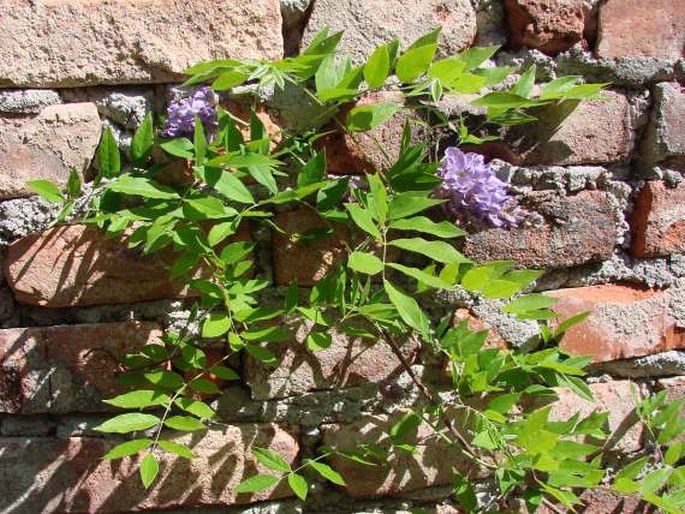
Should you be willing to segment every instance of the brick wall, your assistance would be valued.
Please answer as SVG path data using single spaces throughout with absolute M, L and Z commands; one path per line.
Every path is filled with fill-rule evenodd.
M 442 51 L 453 52 L 475 45 L 503 45 L 495 60 L 500 64 L 537 64 L 540 81 L 569 73 L 612 84 L 604 101 L 584 102 L 552 133 L 559 113 L 540 112 L 540 123 L 509 135 L 492 164 L 527 206 L 544 216 L 539 228 L 490 229 L 466 237 L 462 251 L 477 260 L 514 259 L 522 266 L 547 268 L 536 288 L 559 298 L 557 308 L 565 317 L 589 309 L 590 318 L 567 334 L 561 344 L 569 351 L 594 355 L 591 383 L 598 405 L 611 411 L 611 426 L 618 427 L 632 411 L 631 379 L 641 395 L 666 388 L 673 397 L 682 395 L 685 378 L 685 92 L 685 3 L 678 0 L 563 0 L 434 0 L 355 0 L 153 1 L 8 0 L 0 3 L 0 234 L 3 274 L 0 278 L 0 512 L 125 512 L 138 509 L 201 512 L 300 512 L 303 508 L 281 488 L 268 495 L 236 496 L 232 487 L 255 469 L 250 446 L 271 446 L 293 461 L 323 444 L 349 445 L 370 440 L 417 396 L 393 352 L 336 334 L 330 349 L 308 353 L 297 339 L 281 347 L 281 365 L 268 373 L 248 357 L 240 364 L 245 383 L 228 386 L 214 403 L 220 419 L 204 436 L 184 436 L 199 457 L 193 461 L 169 460 L 159 482 L 145 493 L 130 461 L 112 463 L 98 460 L 117 441 L 92 430 L 111 409 L 99 400 L 117 393 L 117 355 L 159 338 L 162 329 L 181 326 L 188 313 L 188 293 L 169 281 L 160 262 L 141 257 L 82 225 L 47 229 L 56 210 L 24 189 L 27 179 L 48 178 L 64 185 L 70 169 L 90 171 L 102 127 L 110 126 L 124 151 L 147 109 L 159 109 L 182 70 L 191 63 L 216 57 L 275 58 L 293 52 L 323 26 L 347 30 L 342 45 L 354 58 L 366 57 L 374 46 L 397 36 L 405 45 L 434 25 L 443 25 Z M 393 460 L 384 468 L 362 468 L 339 462 L 348 487 L 339 490 L 321 483 L 312 488 L 310 511 L 397 512 L 419 507 L 445 514 L 459 511 L 449 503 L 451 468 L 468 465 L 437 443 L 414 456 Z M 281 287 L 294 280 L 311 286 L 341 254 L 345 233 L 307 247 L 279 234 L 256 229 L 240 236 L 257 241 L 259 267 Z M 534 326 L 502 315 L 493 301 L 453 306 L 458 315 L 495 329 L 499 344 L 522 345 L 535 333 Z M 326 141 L 332 172 L 385 166 L 362 137 Z M 263 119 L 293 127 L 317 109 L 290 92 L 274 93 L 267 99 Z M 642 512 L 641 504 L 600 491 L 586 494 L 587 512 Z M 440 384 L 440 370 L 409 341 L 404 356 L 427 381 Z M 292 234 L 317 227 L 306 211 L 281 212 L 277 223 Z M 405 114 L 399 113 L 377 135 L 390 155 L 398 143 Z M 563 392 L 554 412 L 592 411 L 590 403 Z M 635 428 L 620 441 L 622 451 L 639 449 L 642 434 Z M 446 99 L 441 107 L 449 117 L 461 112 L 459 99 Z

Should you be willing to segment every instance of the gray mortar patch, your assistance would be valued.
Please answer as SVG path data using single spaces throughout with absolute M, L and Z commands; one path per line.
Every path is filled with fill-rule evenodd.
M 30 89 L 26 90 L 12 90 L 0 91 L 0 113 L 15 114 L 38 114 L 47 106 L 63 103 L 57 91 L 46 89 L 40 89 L 36 90 Z
M 595 372 L 602 372 L 607 373 L 615 377 L 628 378 L 639 378 L 662 377 L 685 374 L 685 351 L 678 351 L 674 350 L 637 358 L 631 359 L 608 362 L 591 366 L 591 370 Z
M 0 247 L 8 244 L 18 238 L 42 231 L 48 227 L 54 220 L 60 208 L 54 204 L 49 203 L 36 196 L 32 197 L 8 200 L 0 203 Z
M 501 311 L 502 307 L 509 301 L 505 300 L 491 300 L 481 299 L 472 308 L 473 313 L 479 318 L 492 327 L 511 345 L 522 349 L 538 343 L 539 329 L 537 322 L 530 320 L 518 320 L 515 316 Z

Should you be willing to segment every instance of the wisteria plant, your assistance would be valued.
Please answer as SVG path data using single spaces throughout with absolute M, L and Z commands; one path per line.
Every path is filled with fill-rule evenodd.
M 165 333 L 163 345 L 148 345 L 121 360 L 127 371 L 120 378 L 133 389 L 105 402 L 128 411 L 99 425 L 101 432 L 129 435 L 103 457 L 110 460 L 140 454 L 140 475 L 146 489 L 157 479 L 163 452 L 193 459 L 193 448 L 175 436 L 179 432 L 203 431 L 218 421 L 211 400 L 222 392 L 216 381 L 242 380 L 234 355 L 244 354 L 269 366 L 279 362 L 273 347 L 294 337 L 287 327 L 305 325 L 307 351 L 316 352 L 331 347 L 333 332 L 391 348 L 422 398 L 395 421 L 377 444 L 348 448 L 321 448 L 318 455 L 305 455 L 296 467 L 270 449 L 254 448 L 254 457 L 266 471 L 244 478 L 234 492 L 248 494 L 286 483 L 303 502 L 307 497 L 311 472 L 344 489 L 345 477 L 333 467 L 331 457 L 352 459 L 361 465 L 379 465 L 393 454 L 416 454 L 427 441 L 415 435 L 425 429 L 471 464 L 472 472 L 454 472 L 454 498 L 465 512 L 503 512 L 518 498 L 532 511 L 543 505 L 555 512 L 580 505 L 579 491 L 602 486 L 638 496 L 669 513 L 681 512 L 685 504 L 681 402 L 667 403 L 662 394 L 639 404 L 638 411 L 652 441 L 616 470 L 611 450 L 607 411 L 561 420 L 549 416 L 560 386 L 588 400 L 593 396 L 583 377 L 590 358 L 566 354 L 556 344 L 566 330 L 585 316 L 557 321 L 550 296 L 527 292 L 542 272 L 516 269 L 514 261 L 499 261 L 478 265 L 460 253 L 454 243 L 469 230 L 493 227 L 504 229 L 537 224 L 540 217 L 523 209 L 481 155 L 460 150 L 458 146 L 491 140 L 496 129 L 536 121 L 530 109 L 594 97 L 605 85 L 581 83 L 579 77 L 563 77 L 535 88 L 535 67 L 530 67 L 506 88 L 503 83 L 516 69 L 488 65 L 497 47 L 475 48 L 436 60 L 439 30 L 432 31 L 401 52 L 397 40 L 378 47 L 364 63 L 355 64 L 337 53 L 341 34 L 323 30 L 300 56 L 273 62 L 253 60 L 218 60 L 194 65 L 160 123 L 150 113 L 135 134 L 130 151 L 132 166 L 122 173 L 120 153 L 110 132 L 104 132 L 98 155 L 99 172 L 86 220 L 144 253 L 171 255 L 170 278 L 181 281 L 197 295 L 186 330 Z M 264 302 L 262 294 L 275 286 L 254 267 L 254 243 L 233 238 L 246 223 L 257 223 L 284 234 L 273 213 L 296 205 L 316 213 L 327 228 L 298 237 L 326 238 L 341 224 L 351 232 L 345 257 L 309 290 L 292 283 L 277 306 Z M 407 124 L 398 157 L 387 169 L 352 177 L 328 175 L 326 153 L 316 141 L 324 129 L 350 134 L 371 132 L 403 109 L 413 109 L 429 120 L 445 94 L 478 95 L 471 104 L 485 108 L 486 115 L 440 123 L 455 136 L 455 144 L 431 159 L 428 141 L 417 142 Z M 505 300 L 503 312 L 539 323 L 537 345 L 504 349 L 487 344 L 487 331 L 472 331 L 465 321 L 453 326 L 451 311 L 430 317 L 423 301 L 434 291 Z M 262 90 L 294 88 L 319 107 L 322 114 L 301 131 L 270 134 L 255 112 L 245 121 L 223 106 L 222 95 L 242 93 L 256 99 Z M 419 342 L 423 353 L 445 361 L 451 386 L 442 392 L 424 383 L 404 357 L 401 347 L 408 338 Z M 47 199 L 63 203 L 67 218 L 81 189 L 78 176 L 74 176 L 66 197 L 55 185 L 36 180 L 30 186 Z M 354 103 L 379 89 L 402 92 L 403 103 Z M 159 150 L 187 171 L 182 179 L 168 180 Z M 493 493 L 487 501 L 475 493 L 477 477 L 491 476 Z M 222 358 L 210 357 L 208 347 L 221 347 Z

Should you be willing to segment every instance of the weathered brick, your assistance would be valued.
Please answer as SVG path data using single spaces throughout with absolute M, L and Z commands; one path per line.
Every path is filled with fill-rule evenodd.
M 334 266 L 340 262 L 346 253 L 350 232 L 344 224 L 331 224 L 309 209 L 299 209 L 294 211 L 276 214 L 275 222 L 286 234 L 274 231 L 273 240 L 273 251 L 275 280 L 278 285 L 288 285 L 295 281 L 302 286 L 312 286 L 319 280 Z M 333 232 L 330 237 L 323 237 L 312 240 L 303 239 L 301 235 L 328 228 L 332 228 Z
M 624 163 L 629 161 L 634 144 L 635 137 L 631 119 L 629 102 L 625 95 L 612 91 L 603 91 L 601 99 L 579 102 L 567 102 L 558 106 L 549 106 L 531 110 L 531 114 L 537 117 L 539 121 L 513 131 L 513 137 L 519 139 L 516 143 L 518 152 L 523 158 L 522 165 L 560 165 Z
M 568 389 L 563 388 L 558 391 L 559 400 L 554 403 L 550 415 L 550 419 L 561 421 L 569 419 L 578 412 L 581 417 L 589 416 L 593 411 L 609 412 L 608 427 L 612 433 L 609 446 L 617 451 L 626 452 L 633 452 L 639 450 L 642 445 L 643 428 L 640 423 L 636 423 L 637 417 L 634 411 L 642 396 L 637 387 L 629 380 L 588 384 L 594 398 L 591 402 L 582 398 Z
M 295 331 L 293 342 L 273 344 L 269 349 L 275 353 L 279 361 L 276 367 L 266 365 L 256 359 L 247 357 L 245 369 L 245 379 L 251 389 L 253 399 L 260 400 L 287 397 L 315 390 L 336 389 L 372 382 L 381 382 L 401 372 L 403 368 L 401 361 L 397 358 L 388 344 L 382 341 L 354 338 L 334 331 L 330 332 L 333 342 L 329 348 L 317 351 L 307 350 L 306 341 L 311 326 L 307 324 Z M 412 364 L 419 350 L 417 340 L 409 339 L 402 347 L 402 352 L 407 362 Z
M 549 55 L 555 55 L 570 48 L 577 43 L 583 41 L 584 24 L 584 13 L 582 0 L 505 0 L 504 4 L 507 12 L 507 20 L 510 32 L 510 42 L 516 49 L 524 46 L 537 49 Z
M 635 206 L 630 218 L 632 233 L 631 254 L 636 257 L 649 257 L 664 256 L 673 253 L 685 253 L 685 199 L 685 183 L 681 183 L 675 187 L 669 187 L 659 181 L 649 181 L 640 191 L 635 202 Z
M 125 392 L 115 379 L 119 359 L 124 353 L 132 351 L 146 344 L 160 343 L 161 331 L 156 323 L 121 322 L 113 323 L 56 326 L 41 328 L 20 328 L 0 330 L 0 412 L 25 414 L 105 411 L 109 407 L 100 400 Z
M 376 47 L 397 38 L 401 43 L 401 47 L 405 48 L 434 27 L 442 26 L 440 50 L 443 54 L 453 54 L 471 45 L 476 35 L 476 13 L 468 0 L 425 0 L 418 2 L 411 0 L 368 0 L 361 2 L 354 0 L 317 0 L 314 4 L 303 38 L 306 45 L 316 32 L 327 26 L 334 32 L 341 30 L 345 31 L 344 37 L 340 45 L 341 50 L 356 62 L 360 62 L 367 58 Z
M 236 495 L 235 488 L 240 481 L 259 472 L 268 474 L 268 470 L 257 464 L 251 454 L 251 448 L 256 446 L 269 448 L 277 452 L 289 463 L 295 463 L 299 449 L 296 432 L 284 430 L 274 425 L 229 425 L 223 429 L 185 435 L 175 440 L 191 447 L 196 457 L 191 461 L 164 453 L 158 479 L 147 491 L 142 487 L 138 473 L 138 457 L 126 458 L 120 461 L 101 461 L 100 457 L 114 445 L 112 441 L 93 438 L 0 438 L 0 511 L 7 512 L 113 513 L 179 507 L 226 506 L 286 497 L 293 495 L 284 484 L 259 493 Z
M 598 56 L 604 58 L 639 57 L 653 57 L 677 60 L 685 56 L 685 4 L 678 0 L 654 0 L 646 3 L 641 0 L 610 0 L 601 4 L 599 14 L 599 38 L 597 48 Z
M 173 262 L 166 251 L 164 262 L 156 255 L 143 256 L 139 250 L 129 249 L 123 238 L 108 239 L 102 231 L 95 227 L 82 225 L 56 227 L 18 240 L 10 245 L 4 263 L 5 276 L 18 302 L 47 307 L 58 307 L 129 303 L 187 296 L 191 294 L 178 283 L 170 282 L 165 262 Z M 238 233 L 231 240 L 249 240 L 249 232 L 243 223 Z
M 685 332 L 677 326 L 676 321 L 669 311 L 671 296 L 668 291 L 654 290 L 632 286 L 611 284 L 558 290 L 547 293 L 560 300 L 552 307 L 562 319 L 587 311 L 591 312 L 589 318 L 583 322 L 570 328 L 562 338 L 560 346 L 573 354 L 594 356 L 594 363 L 648 355 L 668 350 L 685 348 Z
M 654 510 L 647 502 L 642 502 L 637 495 L 622 495 L 609 488 L 599 487 L 601 488 L 586 489 L 579 493 L 579 498 L 582 503 L 581 512 L 585 514 L 653 514 Z M 558 514 L 559 510 L 553 510 L 543 504 L 536 510 L 536 514 Z
M 99 141 L 101 126 L 96 106 L 92 103 L 73 103 L 75 104 L 53 105 L 44 108 L 35 116 L 14 116 L 0 117 L 0 199 L 29 195 L 31 192 L 24 186 L 28 180 L 41 179 L 49 179 L 62 186 L 66 185 L 71 167 L 80 172 L 85 170 L 93 157 Z
M 401 451 L 395 452 L 386 460 L 375 466 L 363 465 L 341 457 L 331 458 L 332 466 L 341 473 L 347 485 L 345 489 L 346 494 L 353 497 L 385 496 L 403 493 L 432 486 L 451 484 L 454 477 L 453 469 L 475 478 L 480 471 L 466 458 L 458 447 L 447 444 L 440 438 L 429 436 L 435 432 L 424 422 L 419 428 L 415 438 L 406 442 L 410 444 L 426 438 L 423 444 L 416 447 L 416 452 L 412 454 Z M 351 424 L 345 425 L 338 424 L 322 425 L 323 443 L 337 449 L 350 451 L 357 449 L 360 444 L 377 444 L 381 446 L 388 444 L 390 426 L 400 418 L 384 416 L 370 416 Z
M 662 83 L 656 85 L 654 89 L 654 104 L 642 147 L 641 157 L 644 164 L 648 166 L 659 164 L 660 166 L 685 171 L 685 89 L 679 83 Z
M 155 256 L 144 256 L 137 250 L 129 250 L 122 239 L 108 239 L 98 228 L 81 225 L 56 227 L 21 239 L 10 245 L 5 262 L 5 276 L 18 302 L 49 307 L 125 303 L 175 297 L 180 295 L 183 288 L 168 281 L 167 271 Z
M 132 0 L 125 2 L 84 2 L 80 0 L 57 0 L 34 2 L 16 0 L 0 4 L 0 17 L 3 21 L 0 43 L 5 55 L 0 65 L 0 86 L 62 86 L 164 82 L 178 80 L 185 67 L 200 61 L 221 58 L 279 59 L 282 55 L 281 17 L 278 0 L 258 0 L 248 3 L 238 3 L 228 0 L 209 3 L 157 0 Z
M 513 259 L 521 267 L 555 268 L 572 266 L 605 259 L 611 256 L 619 234 L 619 216 L 613 198 L 608 193 L 597 191 L 583 191 L 574 196 L 548 199 L 543 196 L 534 206 L 534 210 L 540 212 L 546 220 L 543 226 L 534 228 L 498 229 L 490 229 L 468 235 L 465 239 L 463 250 L 466 255 L 478 262 Z
M 327 159 L 327 172 L 335 174 L 359 174 L 389 169 L 396 161 L 399 156 L 405 123 L 409 123 L 415 137 L 418 132 L 417 117 L 414 111 L 407 108 L 399 111 L 383 124 L 367 132 L 344 132 L 333 122 L 326 128 L 332 132 L 317 140 L 318 148 L 325 148 Z M 354 104 L 342 109 L 338 117 L 338 123 L 344 123 L 348 111 L 354 107 L 386 103 L 404 105 L 404 99 L 402 94 L 395 92 L 382 91 L 368 95 Z

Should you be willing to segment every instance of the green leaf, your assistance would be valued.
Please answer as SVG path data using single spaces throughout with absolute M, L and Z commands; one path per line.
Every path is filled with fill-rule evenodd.
M 181 416 L 177 415 L 166 419 L 164 423 L 167 427 L 175 430 L 186 431 L 193 431 L 202 430 L 206 428 L 204 424 L 196 418 L 187 416 Z
M 426 217 L 420 216 L 396 220 L 390 224 L 389 228 L 397 230 L 404 230 L 420 232 L 443 238 L 450 238 L 461 237 L 467 234 L 463 230 L 455 226 L 454 224 L 447 221 L 435 222 Z
M 324 332 L 311 332 L 307 338 L 307 346 L 309 350 L 314 351 L 318 351 L 326 349 L 330 347 L 332 343 L 332 337 L 330 333 Z
M 132 139 L 131 146 L 131 156 L 134 162 L 141 162 L 149 155 L 154 145 L 154 131 L 152 113 L 148 112 L 140 126 L 136 130 Z
M 428 320 L 416 301 L 410 296 L 403 292 L 388 281 L 384 280 L 384 286 L 390 300 L 397 310 L 399 315 L 409 327 L 421 333 L 427 332 L 428 328 Z
M 348 266 L 355 271 L 370 275 L 374 275 L 381 272 L 383 269 L 383 262 L 373 254 L 364 252 L 354 251 L 348 256 Z
M 387 193 L 384 184 L 378 173 L 367 175 L 371 194 L 367 196 L 369 209 L 373 214 L 375 219 L 382 225 L 384 226 L 388 210 Z
M 535 82 L 536 74 L 536 66 L 537 65 L 533 64 L 522 74 L 514 87 L 510 91 L 510 93 L 526 98 L 530 97 Z
M 220 255 L 220 260 L 227 265 L 235 264 L 244 259 L 251 253 L 254 247 L 254 243 L 247 241 L 237 241 L 239 242 L 232 243 L 226 246 L 222 251 Z
M 267 349 L 260 346 L 254 345 L 248 345 L 244 347 L 248 353 L 253 357 L 258 360 L 270 366 L 274 366 L 278 364 L 278 360 L 274 355 L 274 354 Z
M 212 89 L 215 91 L 225 91 L 240 85 L 248 79 L 249 75 L 243 72 L 234 69 L 222 72 L 212 84 Z
M 572 89 L 577 83 L 580 77 L 576 76 L 566 76 L 555 79 L 543 86 L 540 98 L 545 99 L 557 98 L 561 96 L 566 92 Z
M 403 108 L 403 105 L 392 103 L 380 103 L 378 104 L 366 105 L 353 108 L 347 114 L 345 123 L 346 129 L 352 132 L 365 132 L 371 130 L 384 123 Z
M 373 218 L 370 212 L 359 205 L 354 203 L 347 203 L 345 206 L 349 213 L 354 223 L 360 228 L 372 236 L 377 240 L 381 240 L 381 234 L 380 232 L 374 223 Z
M 186 445 L 166 440 L 158 440 L 158 445 L 167 452 L 175 454 L 183 458 L 190 459 L 196 458 L 193 453 Z
M 235 491 L 240 494 L 257 492 L 269 489 L 276 485 L 280 481 L 277 477 L 270 475 L 261 475 L 255 475 L 248 478 L 236 486 Z
M 80 176 L 78 172 L 75 168 L 71 168 L 67 183 L 67 194 L 69 198 L 74 199 L 80 195 L 82 187 L 82 182 Z
M 102 458 L 106 460 L 116 459 L 136 454 L 151 445 L 153 441 L 150 439 L 136 439 L 128 441 L 119 444 L 106 453 Z
M 252 452 L 257 460 L 265 467 L 272 470 L 284 472 L 290 472 L 291 468 L 290 464 L 277 453 L 275 451 L 265 448 L 253 447 Z
M 204 127 L 200 118 L 196 113 L 195 117 L 194 140 L 195 166 L 203 166 L 206 156 L 208 143 L 204 131 Z
M 538 293 L 534 293 L 518 297 L 502 308 L 503 312 L 518 313 L 523 313 L 534 310 L 545 309 L 553 305 L 558 299 Z
M 457 57 L 457 59 L 464 63 L 464 69 L 467 71 L 472 70 L 478 67 L 495 54 L 499 48 L 499 46 L 490 46 L 488 47 L 473 47 L 462 52 Z
M 178 194 L 168 187 L 158 184 L 150 179 L 142 177 L 134 177 L 128 174 L 124 174 L 119 177 L 107 185 L 107 190 L 128 195 L 139 196 L 156 199 L 179 199 Z
M 199 377 L 194 379 L 188 384 L 191 389 L 199 393 L 206 394 L 219 394 L 222 392 L 219 388 L 215 383 L 210 380 L 203 378 Z
M 219 222 L 211 228 L 207 236 L 207 241 L 209 245 L 213 247 L 217 245 L 228 237 L 236 233 L 237 231 L 236 221 L 232 220 L 232 221 Z
M 386 79 L 390 72 L 391 66 L 389 48 L 387 44 L 378 47 L 371 55 L 364 66 L 363 71 L 364 78 L 370 88 L 374 89 L 379 88 L 384 85 Z
M 228 332 L 231 326 L 231 319 L 223 312 L 211 312 L 203 323 L 201 334 L 203 338 L 212 338 L 219 337 Z
M 154 455 L 150 453 L 145 456 L 141 462 L 139 470 L 140 472 L 141 480 L 145 489 L 149 488 L 149 486 L 153 483 L 159 472 L 159 464 L 155 458 Z
M 441 28 L 437 28 L 415 41 L 398 59 L 395 69 L 395 72 L 398 78 L 405 84 L 410 83 L 427 72 L 437 49 L 437 43 Z
M 427 197 L 425 193 L 418 193 L 409 191 L 404 193 L 397 194 L 392 197 L 389 203 L 389 209 L 388 218 L 391 220 L 396 220 L 407 217 L 432 207 L 444 203 L 444 200 L 439 200 Z
M 144 373 L 144 377 L 148 382 L 161 387 L 171 389 L 178 389 L 184 385 L 183 377 L 174 372 L 168 371 L 155 371 L 155 372 Z
M 388 267 L 395 269 L 427 286 L 439 289 L 449 289 L 452 285 L 437 277 L 419 269 L 405 266 L 395 263 L 388 263 Z
M 193 144 L 188 138 L 176 138 L 160 144 L 160 147 L 167 153 L 173 156 L 187 159 L 191 159 L 193 156 L 192 149 L 193 151 Z
M 102 134 L 97 154 L 100 173 L 103 177 L 110 178 L 114 178 L 120 173 L 121 169 L 120 152 L 116 141 L 113 135 L 110 127 L 106 127 Z
M 255 204 L 254 198 L 249 190 L 240 179 L 235 176 L 232 172 L 218 168 L 206 168 L 204 175 L 206 183 L 228 199 L 243 204 Z
M 293 491 L 302 501 L 306 500 L 308 489 L 308 485 L 306 479 L 302 476 L 296 473 L 290 473 L 287 478 L 289 486 Z
M 318 153 L 304 165 L 297 177 L 297 187 L 300 188 L 317 183 L 323 180 L 326 174 L 326 158 L 325 149 Z
M 104 401 L 103 402 L 117 407 L 129 409 L 136 409 L 159 405 L 167 404 L 170 400 L 169 396 L 161 392 L 154 390 L 135 390 Z
M 240 378 L 237 372 L 230 368 L 220 365 L 215 365 L 210 368 L 210 372 L 215 375 L 219 378 L 223 380 L 239 380 Z
M 519 284 L 505 280 L 492 280 L 483 289 L 483 297 L 490 299 L 498 299 L 510 297 L 521 289 Z
M 212 418 L 216 415 L 215 411 L 203 402 L 186 397 L 179 397 L 174 402 L 178 407 L 189 413 L 201 418 Z
M 51 203 L 62 203 L 65 199 L 58 186 L 48 180 L 33 180 L 26 183 L 27 188 L 38 195 L 45 200 Z
M 313 461 L 308 463 L 309 466 L 315 470 L 324 478 L 333 483 L 337 485 L 345 486 L 346 484 L 342 476 L 336 471 L 328 465 L 320 462 L 315 462 Z
M 161 421 L 158 417 L 153 415 L 140 413 L 125 413 L 117 416 L 106 421 L 94 429 L 98 431 L 108 433 L 127 433 L 139 430 L 144 430 L 157 425 Z
M 519 95 L 507 92 L 491 92 L 473 101 L 471 105 L 489 107 L 500 109 L 508 109 L 526 107 L 538 105 L 539 102 L 531 100 Z
M 430 241 L 417 237 L 409 239 L 396 239 L 389 242 L 390 245 L 409 251 L 421 254 L 427 256 L 435 261 L 447 264 L 468 262 L 468 260 L 453 247 L 448 243 L 441 241 Z

